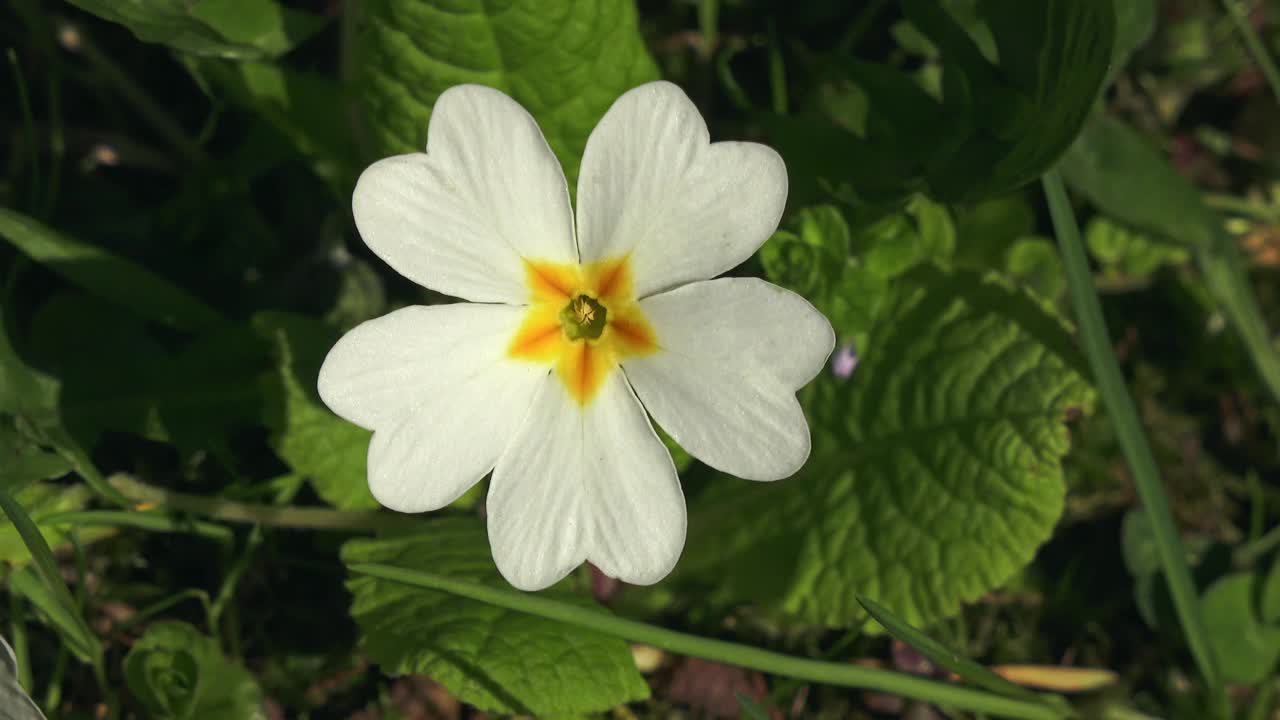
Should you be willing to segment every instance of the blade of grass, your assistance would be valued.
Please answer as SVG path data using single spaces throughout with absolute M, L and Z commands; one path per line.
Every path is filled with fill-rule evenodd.
M 348 570 L 387 580 L 449 593 L 506 609 L 529 614 L 684 655 L 707 659 L 785 677 L 838 686 L 875 690 L 925 701 L 936 705 L 995 716 L 1031 720 L 1060 720 L 1066 714 L 1051 707 L 891 671 L 801 658 L 729 642 L 700 637 L 617 617 L 607 612 L 585 608 L 538 595 L 379 564 L 352 564 Z
M 79 612 L 79 607 L 58 570 L 58 562 L 40 530 L 6 488 L 0 488 L 0 506 L 31 554 L 32 564 L 47 593 L 45 610 L 51 614 L 59 614 L 59 623 L 65 625 L 63 629 L 74 638 L 89 661 L 101 666 L 102 645 Z M 15 570 L 8 581 L 16 587 L 21 581 L 23 570 Z M 24 592 L 29 598 L 33 594 Z
M 1112 422 L 1152 529 L 1159 556 L 1179 620 L 1198 668 L 1211 696 L 1221 702 L 1225 697 L 1181 541 L 1174 526 L 1167 499 L 1151 449 L 1113 353 L 1098 297 L 1072 209 L 1060 176 L 1054 169 L 1045 174 L 1042 181 L 1067 276 L 1072 303 L 1079 326 L 1082 343 L 1106 410 Z
M 955 673 L 968 683 L 1005 696 L 1035 702 L 1044 702 L 1044 697 L 1012 683 L 976 662 L 964 656 L 907 624 L 883 606 L 868 598 L 858 595 L 857 599 L 864 609 L 894 637 L 910 645 L 934 663 Z
M 1243 3 L 1239 0 L 1223 0 L 1223 4 L 1241 36 L 1247 48 L 1265 77 L 1274 95 L 1280 101 L 1280 72 L 1267 51 L 1264 44 L 1253 28 Z

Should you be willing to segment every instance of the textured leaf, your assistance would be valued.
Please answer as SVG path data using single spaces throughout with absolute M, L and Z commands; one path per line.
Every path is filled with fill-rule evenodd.
M 1027 236 L 1018 239 L 1009 249 L 1004 264 L 1010 278 L 1029 288 L 1040 297 L 1052 301 L 1060 298 L 1066 287 L 1066 277 L 1056 245 L 1047 238 L 1036 236 Z
M 0 638 L 0 720 L 46 720 L 36 704 L 19 684 L 17 660 L 13 650 L 5 639 Z
M 224 657 L 216 641 L 183 622 L 165 621 L 150 625 L 125 658 L 124 666 L 126 682 L 131 692 L 148 711 L 148 716 L 157 720 L 265 720 L 267 716 L 262 693 L 253 676 L 241 665 Z
M 255 329 L 273 344 L 277 367 L 265 382 L 269 407 L 268 426 L 273 430 L 272 443 L 276 451 L 298 475 L 306 476 L 322 499 L 338 508 L 365 509 L 379 507 L 367 485 L 367 456 L 370 432 L 336 417 L 320 400 L 315 389 L 319 369 L 325 355 L 339 337 L 336 330 L 312 318 L 282 313 L 263 313 L 254 318 Z
M 657 69 L 642 43 L 632 0 L 546 0 L 536 3 L 520 3 L 509 0 L 477 4 L 469 0 L 372 0 L 367 6 L 367 24 L 360 40 L 363 98 L 366 122 L 379 151 L 385 154 L 420 151 L 424 148 L 430 110 L 440 93 L 456 84 L 477 83 L 503 90 L 532 113 L 563 166 L 572 189 L 588 134 L 613 101 L 628 88 L 657 78 Z
M 217 312 L 185 291 L 128 260 L 116 256 L 98 247 L 64 236 L 33 219 L 0 207 L 0 234 L 33 260 L 47 266 L 70 282 L 92 293 L 129 309 L 141 316 L 179 329 L 198 330 L 218 324 L 221 319 Z
M 123 25 L 142 41 L 164 44 L 184 52 L 200 55 L 245 59 L 275 56 L 285 52 L 320 29 L 325 22 L 323 18 L 286 8 L 271 0 L 254 0 L 248 3 L 237 0 L 68 0 L 73 4 L 104 19 Z
M 1212 648 L 1224 677 L 1228 682 L 1255 683 L 1269 676 L 1280 657 L 1280 626 L 1262 624 L 1254 604 L 1254 590 L 1259 579 L 1252 573 L 1234 573 L 1220 579 L 1206 590 L 1201 600 L 1202 613 Z
M 714 485 L 691 509 L 690 537 L 680 571 L 687 583 L 712 583 L 713 599 L 730 603 L 754 601 L 814 623 L 835 626 L 855 625 L 863 616 L 855 592 L 894 608 L 906 623 L 921 626 L 955 613 L 961 604 L 998 586 L 1028 562 L 1050 534 L 1063 507 L 1064 485 L 1059 461 L 1070 445 L 1064 417 L 1091 408 L 1094 395 L 1081 374 L 1082 362 L 1062 324 L 1028 295 L 971 273 L 948 274 L 926 266 L 899 280 L 860 354 L 859 368 L 848 381 L 821 378 L 813 384 L 814 454 L 797 477 L 769 485 L 727 480 Z
M 428 674 L 462 700 L 487 711 L 545 716 L 579 715 L 647 697 L 649 692 L 623 641 L 436 591 L 425 590 L 361 575 L 347 581 L 354 598 L 351 613 L 361 628 L 368 655 L 390 674 Z M 420 534 L 374 541 L 350 540 L 341 554 L 345 563 L 382 563 L 408 569 L 427 570 L 460 579 L 506 586 L 493 565 L 482 522 L 469 517 L 431 521 Z M 592 602 L 560 587 L 545 591 L 570 602 L 591 606 Z

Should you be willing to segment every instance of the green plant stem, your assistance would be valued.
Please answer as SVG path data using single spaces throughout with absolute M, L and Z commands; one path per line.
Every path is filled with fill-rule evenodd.
M 1247 567 L 1252 565 L 1259 559 L 1267 554 L 1276 547 L 1280 547 L 1280 526 L 1276 526 L 1257 539 L 1238 546 L 1233 550 L 1232 557 L 1233 566 L 1241 567 Z
M 10 593 L 10 636 L 12 640 L 12 647 L 17 665 L 17 673 L 20 686 L 30 693 L 33 687 L 33 680 L 29 652 L 28 638 L 26 631 L 24 599 L 17 593 Z
M 1260 308 L 1249 284 L 1246 264 L 1234 239 L 1220 228 L 1213 244 L 1196 250 L 1197 263 L 1206 286 L 1228 319 L 1238 332 L 1262 380 L 1276 403 L 1280 405 L 1280 352 L 1273 341 Z
M 78 50 L 93 67 L 99 76 L 125 98 L 133 107 L 144 121 L 173 147 L 193 162 L 202 162 L 207 159 L 205 153 L 168 111 L 162 106 L 108 55 L 99 50 L 79 28 L 75 28 L 80 35 Z M 65 22 L 63 27 L 73 27 Z
M 1250 23 L 1246 9 L 1240 0 L 1222 0 L 1227 12 L 1249 51 L 1265 77 L 1275 98 L 1280 101 L 1280 71 L 1270 56 L 1261 40 Z
M 393 514 L 381 511 L 342 511 L 319 508 L 306 508 L 245 503 L 213 497 L 182 493 L 149 485 L 117 473 L 108 479 L 109 484 L 128 498 L 140 504 L 152 504 L 172 510 L 190 513 L 221 521 L 290 528 L 349 531 L 378 531 L 399 527 L 417 527 L 424 521 L 416 516 Z
M 790 656 L 753 647 L 691 635 L 614 616 L 606 612 L 564 603 L 547 597 L 378 564 L 355 564 L 348 567 L 351 571 L 387 580 L 450 593 L 510 610 L 529 614 L 673 652 L 730 664 L 780 676 L 833 685 L 880 691 L 921 700 L 941 706 L 1004 717 L 1034 720 L 1054 720 L 1064 717 L 1061 713 L 1046 706 L 896 672 Z
M 771 19 L 768 24 L 769 50 L 769 73 L 772 109 L 776 115 L 785 115 L 789 113 L 789 98 L 786 77 L 785 64 L 775 25 Z
M 41 185 L 41 163 L 35 131 L 35 124 L 28 89 L 20 67 L 16 51 L 12 48 L 8 48 L 6 54 L 13 76 L 18 97 L 18 103 L 23 120 L 26 147 L 30 155 L 32 177 L 31 182 L 31 208 L 33 212 L 37 211 L 39 203 L 36 197 Z
M 222 543 L 232 543 L 234 533 L 227 527 L 214 523 L 176 518 L 166 514 L 155 512 L 96 510 L 94 511 L 70 511 L 53 513 L 33 518 L 38 525 L 51 526 L 92 527 L 125 527 L 156 532 L 190 533 L 206 537 Z
M 713 57 L 718 41 L 719 13 L 719 0 L 700 0 L 698 6 L 698 20 L 701 37 L 701 54 L 704 61 L 708 61 Z
M 857 44 L 870 28 L 878 15 L 888 4 L 888 0 L 867 0 L 856 19 L 851 23 L 837 45 L 837 53 L 842 54 L 849 54 L 856 48 Z
M 1072 302 L 1085 352 L 1107 412 L 1111 419 L 1152 529 L 1162 567 L 1166 577 L 1178 617 L 1202 676 L 1212 696 L 1224 698 L 1221 682 L 1200 611 L 1200 606 L 1155 461 L 1113 352 L 1098 297 L 1071 206 L 1059 174 L 1054 170 L 1044 174 L 1043 185 L 1066 272 Z

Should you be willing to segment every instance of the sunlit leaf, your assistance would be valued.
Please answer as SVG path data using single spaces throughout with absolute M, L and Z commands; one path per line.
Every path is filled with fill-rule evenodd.
M 371 433 L 336 416 L 320 401 L 316 389 L 316 380 L 323 357 L 340 336 L 335 329 L 313 318 L 282 313 L 262 313 L 254 319 L 255 329 L 274 347 L 277 369 L 264 379 L 270 414 L 267 421 L 272 430 L 272 443 L 277 452 L 297 474 L 305 476 L 325 501 L 344 509 L 373 508 L 379 506 L 368 489 L 366 462 Z
M 1070 446 L 1065 418 L 1092 407 L 1093 394 L 1082 373 L 1083 363 L 1064 325 L 1035 300 L 997 280 L 970 273 L 947 274 L 925 266 L 900 280 L 859 354 L 861 361 L 850 379 L 821 378 L 812 388 L 813 453 L 806 467 L 794 478 L 767 485 L 725 479 L 717 483 L 691 507 L 689 541 L 678 572 L 690 584 L 706 583 L 716 601 L 761 603 L 813 623 L 840 627 L 857 623 L 864 614 L 854 595 L 862 594 L 892 608 L 907 622 L 919 627 L 957 612 L 961 603 L 981 596 L 1027 564 L 1054 528 L 1063 506 L 1064 488 L 1060 459 Z
M 639 674 L 625 642 L 530 615 L 510 611 L 443 592 L 427 590 L 359 574 L 347 582 L 353 596 L 352 614 L 361 628 L 368 655 L 390 674 L 422 673 L 430 676 L 464 701 L 488 712 L 542 716 L 582 715 L 648 697 L 648 688 Z M 425 570 L 461 580 L 484 582 L 506 587 L 491 558 L 482 521 L 456 518 L 427 522 L 419 534 L 382 540 L 354 540 L 345 544 L 342 555 L 345 563 L 381 563 L 411 570 Z M 595 604 L 561 586 L 546 592 L 566 601 L 588 606 Z
M 567 0 L 492 6 L 443 0 L 374 0 L 366 4 L 367 26 L 360 40 L 361 90 L 368 127 L 382 154 L 423 151 L 431 108 L 441 92 L 455 84 L 470 83 L 489 85 L 507 93 L 532 113 L 564 168 L 571 188 L 575 185 L 578 165 L 589 133 L 613 101 L 625 90 L 658 77 L 638 30 L 633 0 L 603 0 L 585 5 Z

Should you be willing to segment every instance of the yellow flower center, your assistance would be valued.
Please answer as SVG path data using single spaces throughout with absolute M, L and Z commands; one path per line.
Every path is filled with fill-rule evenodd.
M 652 353 L 658 349 L 657 338 L 635 299 L 627 258 L 623 257 L 581 265 L 525 260 L 526 278 L 532 297 L 528 313 L 509 344 L 507 352 L 510 357 L 527 361 L 552 364 L 571 395 L 585 407 L 611 372 L 624 358 Z

